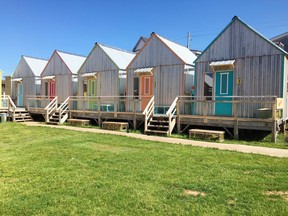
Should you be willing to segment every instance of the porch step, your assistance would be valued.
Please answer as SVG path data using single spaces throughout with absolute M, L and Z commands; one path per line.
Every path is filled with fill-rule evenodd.
M 33 120 L 29 112 L 24 108 L 16 108 L 14 116 L 14 121 L 17 122 L 22 122 L 33 121 Z M 13 113 L 12 114 L 13 116 Z
M 145 132 L 145 134 L 150 135 L 158 135 L 167 136 L 168 134 L 168 129 L 167 131 L 157 130 L 153 130 L 147 129 Z
M 167 136 L 169 132 L 169 119 L 167 116 L 157 115 L 156 115 L 152 117 L 152 118 L 149 122 L 147 126 L 147 130 L 145 130 L 145 133 L 148 134 L 159 135 L 163 136 L 163 135 Z
M 61 120 L 60 117 L 60 113 L 57 111 L 54 113 L 53 114 L 49 119 L 49 122 L 46 123 L 51 124 L 57 125 L 55 124 L 61 124 L 60 121 Z M 68 112 L 64 113 L 63 112 L 62 119 L 66 117 L 65 116 L 67 113 Z M 68 119 L 68 116 L 67 117 Z

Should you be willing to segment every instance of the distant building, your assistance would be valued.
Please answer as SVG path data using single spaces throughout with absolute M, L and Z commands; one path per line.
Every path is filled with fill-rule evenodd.
M 271 37 L 271 41 L 272 41 L 281 48 L 285 50 L 286 51 L 288 51 L 288 32 L 287 32 L 285 33 L 284 33 L 280 35 L 276 36 L 272 38 Z
M 134 47 L 132 51 L 136 53 L 137 52 L 141 49 L 148 39 L 148 38 L 141 36 Z

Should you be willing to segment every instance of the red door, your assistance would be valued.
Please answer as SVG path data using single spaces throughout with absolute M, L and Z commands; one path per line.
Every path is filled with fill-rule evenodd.
M 49 94 L 50 100 L 53 100 L 55 98 L 56 94 L 56 83 L 53 79 L 53 81 L 49 81 Z
M 153 95 L 153 76 L 141 76 L 141 97 L 142 95 L 141 109 L 144 110 L 149 102 Z

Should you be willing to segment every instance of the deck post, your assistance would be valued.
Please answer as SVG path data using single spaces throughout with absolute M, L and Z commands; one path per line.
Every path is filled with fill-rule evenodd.
M 203 123 L 207 123 L 207 105 L 206 98 L 204 98 L 203 103 L 203 115 L 204 119 L 203 117 Z
M 237 102 L 233 101 L 233 108 L 234 124 L 234 139 L 238 140 L 239 139 L 239 135 L 238 120 L 238 109 Z
M 133 129 L 136 130 L 137 126 L 136 113 L 136 109 L 135 100 L 133 97 Z
M 179 101 L 181 100 L 178 100 L 176 106 L 176 110 L 177 118 L 176 116 L 177 126 L 177 133 L 180 134 L 181 133 L 181 129 L 180 116 L 180 111 L 179 106 L 180 108 Z
M 98 124 L 100 128 L 102 128 L 102 124 L 101 113 L 101 105 L 100 98 L 98 98 Z
M 275 144 L 277 140 L 277 128 L 276 113 L 276 103 L 277 97 L 274 101 L 274 103 L 272 105 L 272 140 Z
M 114 117 L 117 117 L 117 99 L 118 98 L 114 97 Z
M 280 128 L 281 129 L 281 133 L 282 131 L 285 137 L 286 134 L 286 123 L 287 122 L 283 121 Z

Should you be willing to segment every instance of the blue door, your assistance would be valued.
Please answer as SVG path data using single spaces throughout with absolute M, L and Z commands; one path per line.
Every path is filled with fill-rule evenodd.
M 17 94 L 17 106 L 18 106 L 22 107 L 23 105 L 23 84 L 22 83 L 18 83 Z
M 232 101 L 232 97 L 228 97 L 233 95 L 233 71 L 228 71 L 226 72 L 216 72 L 216 83 L 215 100 L 228 101 Z M 222 116 L 232 116 L 232 103 L 222 102 L 216 102 L 215 105 L 215 115 Z

